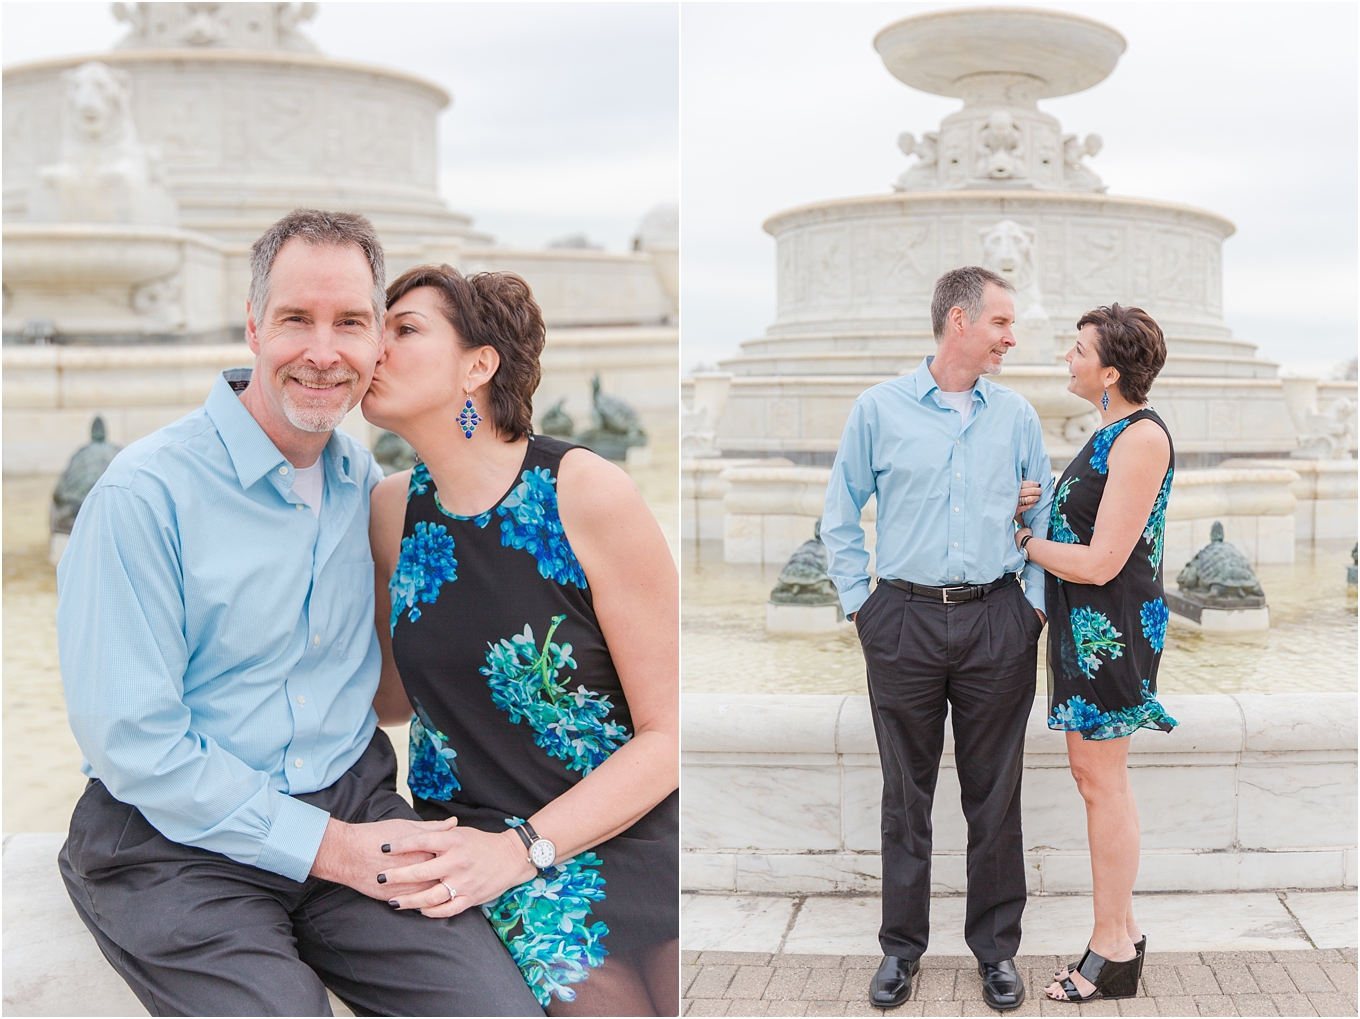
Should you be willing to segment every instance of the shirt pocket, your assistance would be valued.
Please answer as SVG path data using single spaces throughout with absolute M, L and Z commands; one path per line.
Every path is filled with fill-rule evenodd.
M 333 615 L 339 656 L 345 659 L 364 658 L 376 643 L 374 585 L 374 562 L 370 561 L 339 564 L 335 568 L 334 587 L 335 611 Z
M 982 489 L 990 494 L 1011 499 L 1010 512 L 1012 516 L 1019 498 L 1020 483 L 1017 451 L 1008 445 L 994 442 L 981 442 L 972 451 L 970 466 L 975 480 L 980 478 Z

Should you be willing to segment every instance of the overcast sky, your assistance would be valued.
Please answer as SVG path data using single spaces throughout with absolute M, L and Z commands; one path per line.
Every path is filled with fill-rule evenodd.
M 579 232 L 617 252 L 629 246 L 639 219 L 653 204 L 678 201 L 678 8 L 673 3 L 324 3 L 302 29 L 326 55 L 396 68 L 437 82 L 455 97 L 441 118 L 441 188 L 452 208 L 473 215 L 477 227 L 494 235 L 498 242 L 538 248 L 557 237 Z M 53 56 L 106 51 L 126 32 L 105 3 L 7 3 L 3 5 L 3 60 L 5 65 Z
M 1040 102 L 1069 132 L 1101 134 L 1105 149 L 1088 162 L 1115 194 L 1167 199 L 1206 208 L 1232 219 L 1238 232 L 1224 243 L 1225 318 L 1237 337 L 1257 343 L 1262 355 L 1295 370 L 1324 368 L 1356 354 L 1356 6 L 1349 3 L 1043 3 L 1104 21 L 1124 34 L 1129 46 L 1109 79 L 1084 93 Z M 898 133 L 931 131 L 962 102 L 914 91 L 890 76 L 871 44 L 877 30 L 901 17 L 960 4 L 685 4 L 682 9 L 682 367 L 686 370 L 734 353 L 739 342 L 762 334 L 775 315 L 774 242 L 759 225 L 775 211 L 812 201 L 885 192 L 910 161 L 895 146 Z

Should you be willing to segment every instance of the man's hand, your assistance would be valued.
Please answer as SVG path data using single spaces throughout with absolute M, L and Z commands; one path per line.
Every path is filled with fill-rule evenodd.
M 370 897 L 386 902 L 428 890 L 435 882 L 427 880 L 400 884 L 378 883 L 377 876 L 381 872 L 430 860 L 434 854 L 424 851 L 412 851 L 395 854 L 383 852 L 382 847 L 408 836 L 419 834 L 433 827 L 443 828 L 449 822 L 419 822 L 402 819 L 392 819 L 370 823 L 348 824 L 331 817 L 311 869 L 312 876 L 348 886 Z
M 1034 507 L 1039 500 L 1042 489 L 1039 481 L 1029 480 L 1022 480 L 1019 499 L 1015 516 L 1016 522 L 1020 523 L 1023 512 Z

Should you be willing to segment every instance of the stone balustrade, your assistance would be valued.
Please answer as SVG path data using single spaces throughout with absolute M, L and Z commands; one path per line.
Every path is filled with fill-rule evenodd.
M 1356 694 L 1232 695 L 1165 695 L 1162 702 L 1180 724 L 1171 734 L 1142 730 L 1133 737 L 1128 763 L 1141 817 L 1143 856 L 1137 888 L 1143 892 L 1355 887 L 1356 881 Z M 881 879 L 879 808 L 882 780 L 867 696 L 689 695 L 683 696 L 683 887 L 692 890 L 794 893 L 878 891 Z M 1045 726 L 1046 700 L 1037 698 L 1027 723 L 1023 818 L 1029 888 L 1035 893 L 1089 893 L 1090 875 L 1083 804 L 1068 770 L 1064 735 Z M 949 725 L 935 801 L 932 888 L 937 893 L 964 892 L 966 834 Z
M 3 365 L 3 468 L 6 473 L 59 473 L 75 450 L 89 441 L 91 420 L 98 414 L 105 419 L 109 441 L 125 446 L 201 406 L 221 370 L 251 365 L 254 357 L 244 343 L 221 344 L 143 344 L 122 346 L 6 345 L 0 353 Z M 549 329 L 542 358 L 543 378 L 534 405 L 539 416 L 562 397 L 579 431 L 591 427 L 591 377 L 598 371 L 605 391 L 624 397 L 636 408 L 646 430 L 660 441 L 674 441 L 678 403 L 677 328 L 670 326 Z M 377 437 L 356 407 L 341 426 L 368 443 Z
M 1297 540 L 1357 539 L 1357 459 L 1345 459 L 1229 460 L 1219 465 L 1222 469 L 1245 468 L 1252 469 L 1277 468 L 1294 471 L 1298 479 L 1289 486 L 1295 498 L 1295 536 Z
M 1237 547 L 1252 564 L 1294 562 L 1296 537 L 1295 518 L 1296 498 L 1292 489 L 1300 476 L 1290 468 L 1219 468 L 1177 470 L 1167 508 L 1164 542 L 1164 559 L 1172 575 L 1210 541 L 1210 529 L 1216 520 L 1224 525 L 1225 539 Z
M 1296 539 L 1354 535 L 1355 461 L 1273 461 L 1239 460 L 1226 467 L 1177 470 L 1167 510 L 1165 562 L 1178 567 L 1209 542 L 1209 531 L 1215 520 L 1223 522 L 1227 538 L 1254 564 L 1294 562 Z M 814 521 L 821 515 L 830 468 L 789 465 L 786 460 L 686 460 L 682 467 L 686 537 L 705 539 L 722 538 L 727 563 L 783 563 L 801 543 L 812 537 Z M 865 508 L 866 547 L 872 550 L 876 515 L 873 500 Z M 1301 536 L 1296 519 L 1301 495 L 1308 495 L 1308 524 Z

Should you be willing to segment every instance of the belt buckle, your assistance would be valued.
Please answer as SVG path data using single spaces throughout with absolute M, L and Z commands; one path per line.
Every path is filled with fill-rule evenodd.
M 960 604 L 961 602 L 956 601 L 951 603 L 947 595 L 951 587 L 946 586 L 941 589 L 942 591 L 943 604 Z M 965 591 L 968 589 L 968 585 L 962 585 L 961 589 Z

